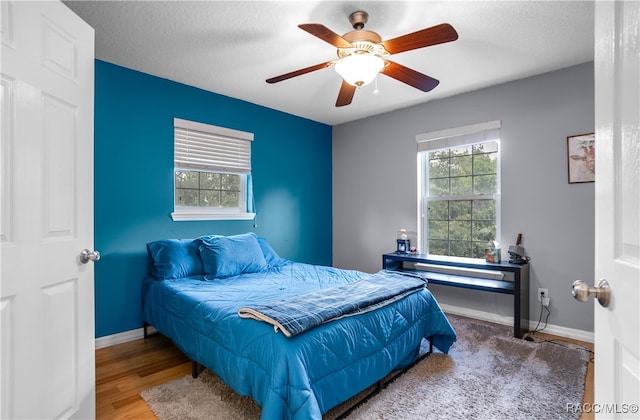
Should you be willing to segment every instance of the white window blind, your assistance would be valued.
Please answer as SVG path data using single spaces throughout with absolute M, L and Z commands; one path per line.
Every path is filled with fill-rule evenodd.
M 500 139 L 500 133 L 501 121 L 497 120 L 488 122 L 470 125 L 456 128 L 421 134 L 416 136 L 418 152 L 450 148 Z
M 174 166 L 180 168 L 242 174 L 247 174 L 251 172 L 251 143 L 254 134 L 241 131 L 174 118 Z

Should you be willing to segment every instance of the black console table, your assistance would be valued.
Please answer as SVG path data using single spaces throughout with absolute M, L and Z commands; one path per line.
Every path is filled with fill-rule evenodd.
M 528 330 L 529 318 L 529 264 L 518 265 L 505 262 L 499 263 L 487 263 L 481 260 L 448 259 L 444 260 L 430 258 L 426 255 L 420 254 L 391 253 L 382 255 L 382 265 L 384 269 L 399 271 L 408 271 L 420 274 L 420 276 L 427 279 L 429 283 L 512 295 L 514 296 L 514 336 L 521 339 Z M 465 273 L 465 269 L 473 272 Z

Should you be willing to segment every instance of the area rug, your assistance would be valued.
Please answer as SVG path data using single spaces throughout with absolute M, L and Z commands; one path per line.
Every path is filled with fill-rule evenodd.
M 573 410 L 582 400 L 587 363 L 591 352 L 584 347 L 560 342 L 535 341 L 531 342 L 514 338 L 510 328 L 456 316 L 448 315 L 459 338 L 447 354 L 435 352 L 422 360 L 370 399 L 349 414 L 348 419 L 575 419 L 580 415 Z M 209 371 L 205 369 L 196 380 L 189 376 L 143 391 L 141 396 L 160 420 L 185 419 L 259 419 L 262 410 L 251 398 L 239 396 Z M 357 398 L 352 399 L 325 414 L 324 419 L 334 419 L 343 413 Z

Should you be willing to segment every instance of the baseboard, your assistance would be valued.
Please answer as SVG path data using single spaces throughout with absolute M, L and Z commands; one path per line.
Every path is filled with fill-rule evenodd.
M 467 308 L 444 304 L 439 304 L 444 312 L 467 317 L 509 326 L 513 326 L 513 317 L 499 315 L 494 313 L 481 311 Z M 587 342 L 594 343 L 594 333 L 589 331 L 579 330 L 551 324 L 548 324 L 544 331 L 546 333 Z M 529 329 L 534 330 L 538 322 L 533 320 L 529 320 Z
M 95 348 L 98 349 L 139 339 L 144 337 L 144 328 L 138 328 L 140 329 L 131 330 L 107 336 L 100 337 L 95 339 Z M 147 327 L 149 335 L 157 331 L 152 327 Z

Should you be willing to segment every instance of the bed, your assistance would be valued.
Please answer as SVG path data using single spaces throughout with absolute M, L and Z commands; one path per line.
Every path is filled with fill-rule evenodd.
M 391 371 L 408 366 L 418 357 L 422 339 L 428 337 L 430 344 L 445 353 L 456 339 L 455 333 L 435 299 L 424 285 L 391 298 L 356 309 L 354 313 L 342 313 L 337 319 L 320 321 L 303 331 L 290 334 L 267 320 L 240 317 L 241 310 L 258 310 L 265 305 L 286 302 L 303 310 L 309 305 L 300 303 L 308 296 L 331 292 L 350 296 L 359 294 L 347 291 L 374 278 L 395 281 L 384 272 L 374 274 L 295 262 L 278 257 L 265 239 L 250 233 L 230 236 L 209 235 L 194 239 L 155 241 L 147 245 L 151 274 L 143 281 L 143 321 L 168 337 L 192 360 L 208 368 L 239 394 L 251 397 L 262 407 L 262 419 L 314 419 L 385 377 Z

